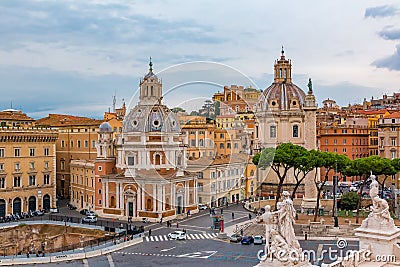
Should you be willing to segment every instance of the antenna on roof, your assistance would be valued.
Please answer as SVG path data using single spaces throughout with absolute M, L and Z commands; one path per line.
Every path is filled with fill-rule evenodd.
M 12 101 L 11 99 L 11 103 L 10 108 L 12 109 L 13 108 Z

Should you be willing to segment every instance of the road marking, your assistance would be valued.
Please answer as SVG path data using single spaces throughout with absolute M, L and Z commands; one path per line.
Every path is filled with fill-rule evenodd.
M 83 263 L 84 267 L 89 267 L 88 260 L 87 259 L 83 259 Z
M 163 238 L 164 237 L 160 235 L 159 237 L 160 241 L 164 241 Z
M 146 241 L 149 241 L 149 237 L 147 235 L 146 237 Z
M 177 247 L 172 247 L 172 248 L 160 250 L 160 252 L 164 252 L 169 251 Z
M 183 257 L 192 258 L 205 259 L 209 258 L 214 255 L 218 251 L 198 251 L 200 252 L 195 252 L 179 255 L 175 257 Z
M 113 260 L 111 254 L 107 254 L 107 257 L 109 264 L 110 267 L 115 267 L 114 262 L 113 264 Z
M 154 236 L 155 241 L 159 241 L 157 236 Z
M 185 237 L 189 240 L 193 239 L 189 236 L 189 234 Z
M 195 239 L 200 239 L 198 235 L 199 234 L 195 234 L 193 235 L 197 238 Z
M 150 240 L 153 241 L 154 241 L 153 236 L 150 236 Z
M 169 238 L 165 235 L 164 234 L 164 239 L 167 240 L 169 240 Z

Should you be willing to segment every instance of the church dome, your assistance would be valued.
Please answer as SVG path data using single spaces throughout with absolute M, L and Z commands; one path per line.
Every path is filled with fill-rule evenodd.
M 108 122 L 104 122 L 100 124 L 99 128 L 99 132 L 108 133 L 112 133 L 113 131 L 112 127 Z
M 257 109 L 258 111 L 291 110 L 302 109 L 305 103 L 306 95 L 304 91 L 299 87 L 293 83 L 291 75 L 292 69 L 291 61 L 286 59 L 284 52 L 282 47 L 281 56 L 275 63 L 274 68 L 274 81 L 272 85 L 265 89 L 260 97 L 258 102 Z
M 156 105 L 152 106 L 146 105 L 138 105 L 130 111 L 124 120 L 123 125 L 123 132 L 127 133 L 128 132 L 180 132 L 180 129 L 178 121 L 172 111 L 164 105 Z

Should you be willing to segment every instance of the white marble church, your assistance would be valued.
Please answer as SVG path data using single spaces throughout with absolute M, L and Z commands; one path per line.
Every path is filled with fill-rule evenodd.
M 97 187 L 101 189 L 102 204 L 96 207 L 96 212 L 101 216 L 137 220 L 147 218 L 152 221 L 168 220 L 188 211 L 192 213 L 197 212 L 197 177 L 189 175 L 185 172 L 186 164 L 186 147 L 182 142 L 182 138 L 179 123 L 168 107 L 162 104 L 162 82 L 153 72 L 151 60 L 148 74 L 140 82 L 140 94 L 139 103 L 129 111 L 123 122 L 123 129 L 122 134 L 116 136 L 116 140 L 112 139 L 112 130 L 106 122 L 100 126 L 98 145 L 98 156 L 95 162 L 95 166 L 100 182 Z

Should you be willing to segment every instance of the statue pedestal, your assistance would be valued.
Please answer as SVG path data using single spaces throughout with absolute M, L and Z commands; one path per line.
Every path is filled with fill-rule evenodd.
M 395 255 L 394 248 L 397 239 L 400 235 L 400 229 L 396 227 L 391 217 L 390 220 L 383 220 L 374 216 L 370 216 L 363 220 L 361 227 L 355 229 L 355 234 L 359 239 L 360 245 L 360 249 L 367 249 L 371 251 L 373 255 Z
M 317 202 L 316 198 L 306 198 L 304 197 L 301 204 L 301 207 L 306 210 L 315 209 Z

